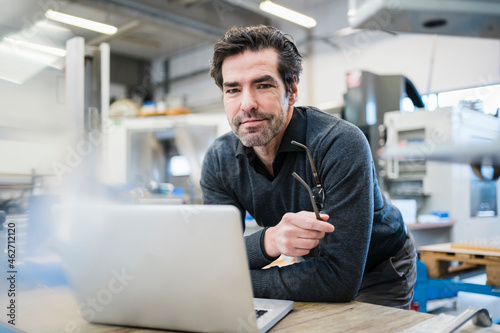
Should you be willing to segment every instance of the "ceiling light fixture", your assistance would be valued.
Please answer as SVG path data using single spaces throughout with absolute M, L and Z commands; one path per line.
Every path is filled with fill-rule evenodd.
M 33 43 L 16 39 L 8 37 L 4 37 L 3 40 L 9 43 L 14 45 L 28 48 L 34 50 L 39 51 L 53 55 L 61 57 L 64 57 L 66 54 L 66 50 L 58 48 L 56 48 L 44 45 L 38 44 Z
M 287 8 L 280 5 L 276 4 L 269 0 L 267 0 L 260 3 L 259 8 L 266 12 L 282 18 L 290 21 L 305 27 L 310 28 L 314 27 L 317 23 L 313 18 Z
M 58 12 L 52 10 L 49 10 L 45 13 L 45 17 L 52 20 L 71 25 L 94 31 L 109 35 L 115 34 L 118 30 L 118 28 L 113 26 L 93 21 L 70 15 Z

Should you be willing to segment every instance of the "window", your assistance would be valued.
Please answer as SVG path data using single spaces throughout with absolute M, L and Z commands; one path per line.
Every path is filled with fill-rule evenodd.
M 500 108 L 500 84 L 463 89 L 438 93 L 424 96 L 422 98 L 428 110 L 433 110 L 437 107 L 457 106 L 461 104 L 470 109 L 475 110 L 489 114 L 494 115 L 498 113 Z

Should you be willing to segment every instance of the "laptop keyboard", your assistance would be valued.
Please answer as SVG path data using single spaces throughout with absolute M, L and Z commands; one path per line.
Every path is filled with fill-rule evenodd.
M 268 312 L 268 310 L 256 309 L 255 308 L 256 316 L 257 318 L 261 317 L 263 315 Z

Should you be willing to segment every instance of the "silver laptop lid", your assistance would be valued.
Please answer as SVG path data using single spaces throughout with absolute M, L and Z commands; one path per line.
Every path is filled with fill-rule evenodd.
M 242 233 L 239 210 L 232 206 L 194 206 L 120 205 L 104 203 L 54 207 L 54 212 L 58 222 L 61 254 L 70 281 L 76 293 L 79 308 L 83 318 L 91 322 L 178 330 L 212 332 L 249 330 L 257 331 L 249 273 Z

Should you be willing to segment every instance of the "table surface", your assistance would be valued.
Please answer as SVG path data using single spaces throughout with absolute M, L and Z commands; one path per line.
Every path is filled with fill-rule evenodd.
M 407 332 L 414 333 L 434 331 L 439 328 L 447 326 L 455 317 L 448 315 L 433 315 L 358 302 L 338 303 L 312 303 L 296 302 L 293 310 L 269 331 L 272 332 Z M 83 332 L 134 333 L 159 331 L 140 328 L 130 328 L 108 325 L 91 324 L 82 319 L 78 313 L 76 301 L 71 290 L 67 287 L 56 287 L 21 292 L 18 297 L 18 309 L 15 327 L 6 324 L 9 328 L 14 328 L 24 332 L 50 333 L 61 332 Z M 478 328 L 470 323 L 457 332 L 475 332 Z M 479 328 L 479 332 L 500 332 L 500 325 L 488 328 Z M 2 322 L 6 318 L 0 318 Z

